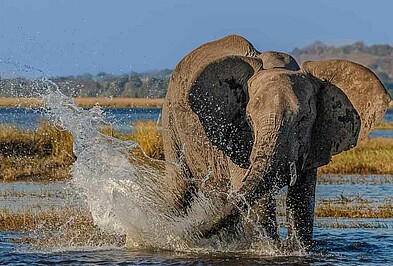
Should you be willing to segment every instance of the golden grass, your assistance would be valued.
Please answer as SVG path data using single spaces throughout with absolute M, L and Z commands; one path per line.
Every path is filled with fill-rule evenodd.
M 73 139 L 70 133 L 47 123 L 42 123 L 37 131 L 22 131 L 9 126 L 0 126 L 0 180 L 7 180 L 7 181 L 36 179 L 47 180 L 57 180 L 69 178 L 69 167 L 75 159 L 73 155 Z M 363 141 L 356 148 L 342 153 L 333 157 L 332 162 L 328 165 L 318 169 L 318 174 L 388 174 L 393 175 L 393 139 L 383 138 L 376 138 Z M 120 133 L 108 127 L 102 129 L 102 133 L 123 140 L 131 140 L 137 142 L 147 156 L 156 159 L 164 159 L 163 141 L 161 131 L 154 121 L 141 121 L 134 124 L 135 131 L 131 133 Z M 133 158 L 139 157 L 138 162 L 147 161 L 139 151 L 132 149 Z
M 122 98 L 118 97 L 112 98 L 107 98 L 101 97 L 97 98 L 93 97 L 79 97 L 74 99 L 75 103 L 79 106 L 84 107 L 92 107 L 97 104 L 104 107 L 111 108 L 128 108 L 132 107 L 151 108 L 161 108 L 164 102 L 164 99 L 152 98 Z M 37 98 L 0 98 L 0 107 L 42 107 L 43 103 Z
M 0 107 L 40 107 L 44 105 L 42 103 L 39 99 L 35 98 L 12 98 L 0 97 Z
M 370 199 L 365 199 L 358 195 L 346 196 L 342 195 L 338 195 L 336 199 L 330 199 L 320 200 L 316 202 L 315 211 L 315 217 L 326 218 L 355 218 L 353 219 L 362 218 L 393 218 L 393 203 L 390 198 L 386 198 L 382 201 L 374 201 Z M 286 199 L 285 195 L 282 195 L 277 198 L 277 215 L 284 217 L 286 216 Z
M 73 151 L 73 139 L 70 133 L 59 128 L 49 125 L 48 123 L 42 122 L 36 131 L 24 131 L 8 126 L 0 126 L 0 180 L 9 181 L 32 179 L 36 179 L 55 180 L 64 179 L 69 177 L 69 167 L 74 160 Z
M 157 159 L 164 159 L 163 140 L 161 132 L 157 129 L 157 124 L 152 121 L 142 121 L 134 123 L 135 131 L 132 135 L 132 140 L 138 143 L 146 155 L 152 158 Z
M 369 221 L 370 222 L 364 221 L 353 220 L 351 221 L 346 221 L 339 218 L 341 217 L 336 217 L 335 221 L 320 221 L 316 220 L 314 225 L 315 227 L 324 228 L 338 228 L 342 229 L 353 228 L 390 228 L 387 224 L 379 222 Z
M 377 125 L 375 129 L 380 130 L 393 130 L 393 122 L 388 122 L 382 121 L 384 122 L 381 122 Z
M 104 134 L 121 140 L 128 141 L 132 141 L 136 142 L 143 151 L 144 154 L 151 158 L 155 159 L 164 160 L 163 140 L 161 131 L 159 128 L 161 127 L 156 122 L 149 120 L 151 121 L 139 121 L 132 124 L 134 131 L 133 133 L 122 133 L 115 130 L 111 127 L 104 127 L 99 131 Z M 132 153 L 138 154 L 138 151 L 133 150 Z
M 359 205 L 357 204 L 344 204 L 340 205 L 331 203 L 318 203 L 316 207 L 315 212 L 316 217 L 331 217 L 340 218 L 338 217 L 345 218 L 393 218 L 393 206 L 391 202 L 385 202 L 384 204 L 376 206 L 367 203 L 363 203 Z
M 105 107 L 114 108 L 140 107 L 148 108 L 149 107 L 155 108 L 162 107 L 164 100 L 163 98 L 134 98 L 116 97 L 112 98 L 96 97 L 78 97 L 74 98 L 75 102 L 80 106 L 85 107 L 91 107 L 98 103 L 100 105 Z M 43 105 L 41 101 L 37 98 L 20 98 L 0 97 L 0 107 L 42 107 Z M 389 109 L 393 109 L 393 101 L 391 101 L 389 105 Z
M 16 231 L 28 233 L 24 237 L 13 240 L 17 242 L 29 243 L 43 249 L 47 249 L 60 248 L 76 246 L 80 245 L 85 246 L 103 246 L 101 245 L 123 246 L 125 242 L 125 236 L 107 233 L 99 229 L 94 223 L 90 213 L 83 209 L 76 209 L 67 208 L 58 210 L 53 209 L 47 210 L 41 210 L 36 212 L 28 211 L 15 213 L 5 209 L 0 210 L 0 231 Z
M 155 108 L 161 108 L 164 102 L 164 99 L 152 98 L 89 98 L 85 97 L 83 98 L 74 98 L 75 102 L 78 106 L 85 107 L 91 107 L 97 104 L 104 107 L 113 108 L 126 108 L 132 107 Z
M 393 183 L 393 175 L 363 175 L 355 174 L 357 175 L 352 174 L 348 175 L 336 174 L 323 174 L 318 176 L 317 181 L 318 184 L 360 184 L 379 185 L 389 183 Z
M 319 174 L 376 174 L 393 174 L 393 139 L 387 138 L 374 138 L 372 139 L 367 139 L 360 143 L 354 149 L 344 152 L 333 157 L 332 161 L 329 165 L 321 167 L 317 170 Z
M 73 163 L 75 158 L 73 154 L 73 138 L 70 133 L 48 123 L 42 122 L 36 131 L 23 131 L 10 126 L 0 126 L 0 180 L 6 181 L 27 180 L 41 181 L 42 180 L 60 180 L 70 178 L 69 166 Z M 144 154 L 151 158 L 160 160 L 164 158 L 162 135 L 155 122 L 151 121 L 140 121 L 133 124 L 135 129 L 133 133 L 120 133 L 108 127 L 102 129 L 101 133 L 123 140 L 131 140 L 136 142 L 143 151 L 137 148 L 130 151 L 132 162 L 152 166 L 153 162 L 151 162 L 144 157 Z M 163 168 L 155 163 L 154 167 Z

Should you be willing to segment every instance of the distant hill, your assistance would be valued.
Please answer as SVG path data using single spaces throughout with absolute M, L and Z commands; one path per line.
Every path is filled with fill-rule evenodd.
M 300 64 L 305 61 L 311 60 L 334 59 L 345 59 L 353 61 L 369 67 L 381 80 L 389 91 L 393 98 L 393 46 L 382 44 L 368 46 L 361 42 L 356 42 L 350 45 L 334 46 L 327 45 L 319 41 L 317 41 L 301 49 L 296 48 L 289 54 L 293 55 Z

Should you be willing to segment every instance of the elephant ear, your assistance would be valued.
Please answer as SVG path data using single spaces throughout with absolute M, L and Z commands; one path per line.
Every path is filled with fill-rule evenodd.
M 262 68 L 262 63 L 260 59 L 240 56 L 228 56 L 211 62 L 203 70 L 199 72 L 191 88 L 189 95 L 189 100 L 190 106 L 194 113 L 197 114 L 207 136 L 213 145 L 217 147 L 225 153 L 234 163 L 242 168 L 248 168 L 250 164 L 249 160 L 253 142 L 253 133 L 246 114 L 246 108 L 249 101 L 248 88 L 248 80 L 253 76 L 255 72 Z
M 355 146 L 359 140 L 365 139 L 375 126 L 383 117 L 391 98 L 378 78 L 372 71 L 365 67 L 356 63 L 344 60 L 327 60 L 325 61 L 307 62 L 303 63 L 302 68 L 304 72 L 308 73 L 317 78 L 316 82 L 320 88 L 317 101 L 317 116 L 313 129 L 310 151 L 306 165 L 307 168 L 318 167 L 329 163 L 332 156 Z

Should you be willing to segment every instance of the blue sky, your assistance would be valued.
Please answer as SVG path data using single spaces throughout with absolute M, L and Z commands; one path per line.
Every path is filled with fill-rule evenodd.
M 90 73 L 95 74 L 101 71 L 116 74 L 134 71 L 140 72 L 174 67 L 183 56 L 201 44 L 231 34 L 239 34 L 250 40 L 258 50 L 269 50 L 290 51 L 297 47 L 301 47 L 319 39 L 329 44 L 346 44 L 361 40 L 368 44 L 384 43 L 393 45 L 393 29 L 392 25 L 393 1 L 330 0 L 326 1 L 313 0 L 305 1 L 275 1 L 185 0 L 141 0 L 137 1 L 115 0 L 110 1 L 90 0 L 24 0 L 0 0 L 0 60 L 30 67 L 40 69 L 48 76 Z

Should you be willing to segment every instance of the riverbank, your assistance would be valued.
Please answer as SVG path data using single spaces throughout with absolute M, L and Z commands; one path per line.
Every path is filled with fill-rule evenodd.
M 164 102 L 165 98 L 125 98 L 117 97 L 111 98 L 97 97 L 99 98 L 91 97 L 78 97 L 73 99 L 78 106 L 86 108 L 90 108 L 97 104 L 103 107 L 110 108 L 131 108 L 135 107 L 148 108 L 161 108 Z M 42 102 L 37 98 L 0 98 L 0 108 L 9 107 L 43 107 Z M 389 105 L 389 109 L 393 109 L 393 101 L 391 101 Z
M 73 139 L 70 133 L 61 129 L 42 122 L 36 131 L 26 131 L 7 126 L 0 126 L 0 180 L 6 181 L 29 180 L 33 181 L 64 180 L 70 177 L 70 167 L 75 159 L 73 152 Z M 371 174 L 393 175 L 393 138 L 371 138 L 359 143 L 357 147 L 353 149 L 334 156 L 330 164 L 318 169 L 318 174 L 360 174 L 364 175 Z M 102 133 L 122 140 L 130 140 L 138 143 L 146 155 L 152 158 L 163 160 L 164 154 L 161 131 L 157 129 L 156 123 L 152 121 L 139 122 L 133 124 L 134 129 L 133 133 L 122 133 L 108 127 L 100 129 Z M 130 151 L 139 162 L 146 161 L 142 152 L 136 148 Z M 393 123 L 383 123 L 380 128 L 393 128 Z
M 73 99 L 78 106 L 86 108 L 90 108 L 97 104 L 103 107 L 110 108 L 133 108 L 137 107 L 142 108 L 161 108 L 164 102 L 164 98 L 119 98 L 121 97 L 113 98 L 107 98 L 99 97 L 101 98 L 87 97 L 79 97 Z M 15 107 L 34 108 L 43 107 L 43 104 L 40 99 L 36 98 L 0 98 L 0 108 L 11 107 Z
M 367 139 L 361 142 L 354 148 L 348 151 L 343 152 L 337 155 L 333 156 L 331 163 L 318 169 L 318 174 L 361 174 L 365 175 L 370 174 L 386 174 L 393 175 L 393 138 L 373 138 L 371 139 Z

